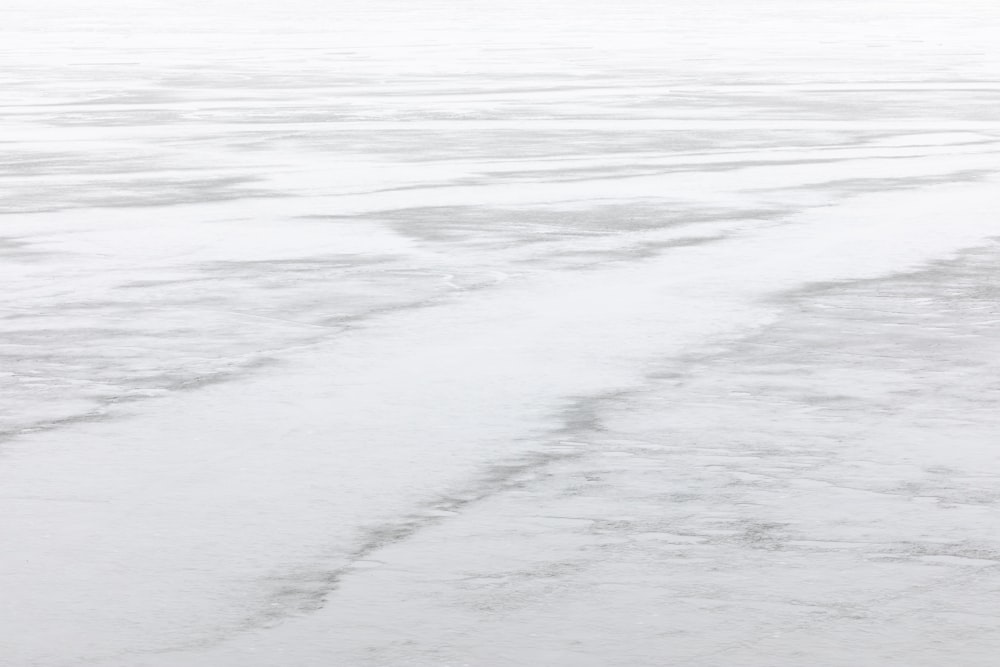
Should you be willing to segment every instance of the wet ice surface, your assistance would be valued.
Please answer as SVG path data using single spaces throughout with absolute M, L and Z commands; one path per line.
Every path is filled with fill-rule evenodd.
M 258 5 L 99 3 L 87 12 L 50 0 L 3 7 L 0 76 L 0 279 L 0 498 L 5 536 L 0 551 L 0 662 L 13 665 L 125 667 L 323 665 L 992 665 L 998 648 L 997 401 L 1000 118 L 996 7 L 970 1 L 946 8 L 891 2 L 645 3 L 462 4 Z

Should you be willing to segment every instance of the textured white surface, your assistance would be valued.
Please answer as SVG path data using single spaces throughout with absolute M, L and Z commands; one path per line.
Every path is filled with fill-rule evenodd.
M 1000 213 L 1000 8 L 989 2 L 804 1 L 363 3 L 14 1 L 0 7 L 0 432 L 0 664 L 21 667 L 507 666 L 993 665 L 999 651 L 1000 545 L 996 537 L 1000 376 Z

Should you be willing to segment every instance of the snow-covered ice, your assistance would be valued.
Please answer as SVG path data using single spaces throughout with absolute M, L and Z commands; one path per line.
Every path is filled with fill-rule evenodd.
M 1000 462 L 1000 282 L 1000 6 L 985 1 L 803 0 L 405 2 L 8 0 L 0 8 L 0 607 L 0 664 L 4 667 L 726 666 L 824 665 L 993 666 L 1000 651 Z

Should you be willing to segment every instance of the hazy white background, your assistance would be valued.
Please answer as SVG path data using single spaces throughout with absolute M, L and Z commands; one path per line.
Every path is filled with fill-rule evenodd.
M 6 2 L 0 8 L 0 445 L 0 664 L 18 666 L 192 667 L 522 665 L 993 665 L 998 651 L 997 490 L 1000 211 L 1000 6 L 986 2 L 801 1 L 605 2 Z

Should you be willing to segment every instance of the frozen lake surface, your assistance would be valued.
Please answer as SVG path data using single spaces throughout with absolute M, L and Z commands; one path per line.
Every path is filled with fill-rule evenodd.
M 1000 5 L 972 0 L 944 3 L 880 0 L 446 2 L 202 2 L 9 0 L 0 9 L 0 650 L 3 667 L 604 667 L 995 666 L 1000 650 L 1000 72 Z

